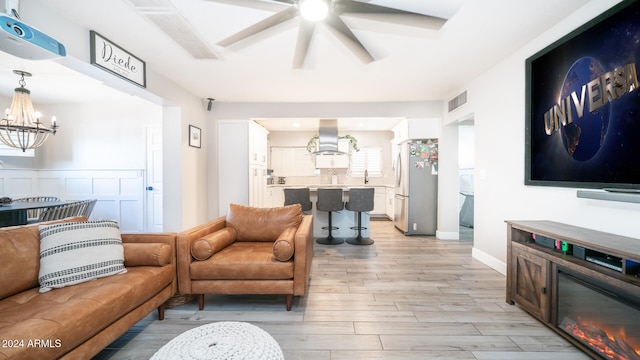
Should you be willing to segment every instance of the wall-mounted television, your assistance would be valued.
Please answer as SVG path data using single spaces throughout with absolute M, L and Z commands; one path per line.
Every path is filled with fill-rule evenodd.
M 640 69 L 640 0 L 622 2 L 529 58 L 525 61 L 526 73 L 525 181 L 525 185 L 558 186 L 580 188 L 602 188 L 640 190 L 640 90 L 638 86 L 638 73 Z

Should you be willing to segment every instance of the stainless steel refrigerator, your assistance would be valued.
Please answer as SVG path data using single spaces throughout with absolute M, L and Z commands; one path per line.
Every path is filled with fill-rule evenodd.
M 407 235 L 435 235 L 437 227 L 437 194 L 438 184 L 437 167 L 438 151 L 437 147 L 438 143 L 437 139 L 413 139 L 398 144 L 398 154 L 394 165 L 395 169 L 395 203 L 394 222 L 396 227 Z

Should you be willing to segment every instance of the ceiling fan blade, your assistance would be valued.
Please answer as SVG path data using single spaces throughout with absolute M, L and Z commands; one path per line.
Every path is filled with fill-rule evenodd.
M 221 58 L 199 34 L 197 30 L 188 21 L 169 0 L 158 0 L 151 2 L 140 0 L 129 0 L 136 12 L 150 21 L 187 52 L 195 59 L 219 59 Z
M 316 22 L 306 21 L 302 21 L 299 30 L 295 51 L 293 63 L 293 69 L 299 69 L 303 67 L 307 52 L 310 45 L 311 40 L 316 27 Z
M 381 21 L 394 24 L 411 26 L 434 30 L 439 30 L 446 23 L 447 19 L 433 16 L 376 5 L 372 4 L 349 0 L 339 3 L 340 13 L 350 16 L 355 16 L 377 21 Z
M 330 16 L 325 20 L 327 25 L 333 30 L 336 37 L 342 41 L 346 47 L 350 49 L 363 63 L 369 63 L 375 61 L 374 57 L 369 52 L 353 33 L 340 17 L 336 16 Z
M 227 47 L 263 31 L 280 24 L 297 16 L 298 12 L 296 6 L 291 6 L 286 9 L 276 13 L 269 17 L 244 29 L 217 43 L 219 46 Z

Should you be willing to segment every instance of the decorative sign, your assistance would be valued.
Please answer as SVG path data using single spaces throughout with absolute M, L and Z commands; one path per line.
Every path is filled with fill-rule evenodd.
M 94 31 L 90 31 L 91 63 L 92 64 L 114 74 L 134 83 L 142 87 L 146 87 L 146 68 L 145 62 L 141 60 L 104 37 Z

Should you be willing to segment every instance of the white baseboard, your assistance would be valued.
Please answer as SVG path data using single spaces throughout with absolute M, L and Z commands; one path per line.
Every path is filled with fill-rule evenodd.
M 472 257 L 478 260 L 497 271 L 506 276 L 506 264 L 492 256 L 491 256 L 475 247 L 473 247 L 472 252 Z
M 442 240 L 459 240 L 459 232 L 448 232 L 436 230 L 436 238 Z

